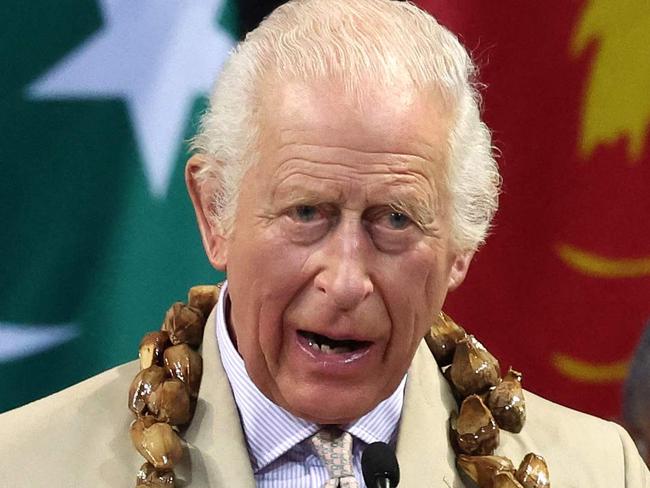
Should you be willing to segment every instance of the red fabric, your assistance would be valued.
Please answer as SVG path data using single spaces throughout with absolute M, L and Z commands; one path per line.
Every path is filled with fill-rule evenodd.
M 641 271 L 634 277 L 590 276 L 565 264 L 557 249 L 564 244 L 610 259 L 643 259 L 650 256 L 650 145 L 647 130 L 643 152 L 637 160 L 631 156 L 625 134 L 610 144 L 602 144 L 585 156 L 579 150 L 584 99 L 600 44 L 597 39 L 578 55 L 571 54 L 570 45 L 574 30 L 588 4 L 558 0 L 542 2 L 442 1 L 416 1 L 460 37 L 482 69 L 480 79 L 484 84 L 485 120 L 493 131 L 495 144 L 501 151 L 499 161 L 505 185 L 493 234 L 475 259 L 465 284 L 449 296 L 447 311 L 481 340 L 501 361 L 503 370 L 510 365 L 523 371 L 525 387 L 560 403 L 601 416 L 615 418 L 620 413 L 621 375 L 613 372 L 610 377 L 584 378 L 562 372 L 553 359 L 561 353 L 606 372 L 610 364 L 628 360 L 650 314 L 650 275 Z

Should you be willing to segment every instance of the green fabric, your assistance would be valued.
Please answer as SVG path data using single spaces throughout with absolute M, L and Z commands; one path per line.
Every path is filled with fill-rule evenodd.
M 154 198 L 148 186 L 132 119 L 123 100 L 116 98 L 37 100 L 28 98 L 26 87 L 104 26 L 99 3 L 69 0 L 60 2 L 5 0 L 0 7 L 3 28 L 0 38 L 0 54 L 5 63 L 1 75 L 0 160 L 3 169 L 0 179 L 0 214 L 3 229 L 0 241 L 0 331 L 9 324 L 26 331 L 71 323 L 80 334 L 74 339 L 34 355 L 0 361 L 0 413 L 58 390 L 136 356 L 139 339 L 145 331 L 158 329 L 166 309 L 173 301 L 186 299 L 186 289 L 195 284 L 216 282 L 224 277 L 211 268 L 204 254 L 182 176 L 188 146 L 179 141 L 175 165 L 166 196 Z M 205 98 L 197 97 L 185 124 L 185 139 L 193 134 L 199 113 L 205 108 Z M 234 37 L 236 15 L 232 6 L 225 5 L 214 20 L 215 29 L 228 24 Z M 0 352 L 9 346 L 0 344 Z

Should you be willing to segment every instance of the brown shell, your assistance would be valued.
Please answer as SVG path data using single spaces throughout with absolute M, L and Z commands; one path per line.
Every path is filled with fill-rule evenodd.
M 508 431 L 516 433 L 520 432 L 525 422 L 526 416 L 526 412 L 524 395 L 521 383 L 522 374 L 511 369 L 506 375 L 488 395 L 486 404 L 491 411 L 499 427 Z
M 429 331 L 429 333 L 424 337 L 440 368 L 451 364 L 456 346 L 456 343 L 465 337 L 466 333 L 464 329 L 453 321 L 451 318 L 442 311 L 440 311 Z
M 450 429 L 452 444 L 457 453 L 462 454 L 483 456 L 493 454 L 499 440 L 499 430 L 493 417 L 479 396 L 475 395 L 471 395 L 464 400 L 461 405 L 459 415 L 453 413 L 450 422 Z
M 133 445 L 144 458 L 157 469 L 164 470 L 172 469 L 182 456 L 182 449 L 181 440 L 169 424 L 157 422 L 152 418 L 147 416 L 139 418 L 133 421 L 130 427 L 130 433 Z
M 523 488 L 521 484 L 515 479 L 514 475 L 510 472 L 500 472 L 495 475 L 493 481 L 492 488 Z
M 207 318 L 210 313 L 218 301 L 221 285 L 197 285 L 189 289 L 188 296 L 188 305 L 198 309 L 202 312 L 203 316 Z
M 146 462 L 141 467 L 136 478 L 136 488 L 175 488 L 175 475 L 173 470 L 156 470 L 150 463 Z
M 202 359 L 201 355 L 186 344 L 179 345 L 170 347 L 164 351 L 164 360 L 165 368 L 172 377 L 177 378 L 182 381 L 187 385 L 191 398 L 197 398 L 200 386 L 202 374 Z
M 547 465 L 543 457 L 529 452 L 523 459 L 516 473 L 517 480 L 521 483 L 524 488 L 545 488 L 550 487 L 549 474 Z
M 468 335 L 457 343 L 450 371 L 450 377 L 453 385 L 460 397 L 464 398 L 472 394 L 479 394 L 485 392 L 491 387 L 497 385 L 500 377 L 500 368 L 498 362 L 473 335 Z
M 128 400 L 128 408 L 137 415 L 142 415 L 146 413 L 145 408 L 151 392 L 163 382 L 165 377 L 165 369 L 159 366 L 154 365 L 146 369 L 140 370 L 133 380 L 130 386 Z
M 494 475 L 498 472 L 505 471 L 515 474 L 515 467 L 509 459 L 501 456 L 471 456 L 460 454 L 457 459 L 458 466 L 480 487 L 491 487 Z
M 171 344 L 168 333 L 165 331 L 154 331 L 146 334 L 142 339 L 139 346 L 139 356 L 141 369 L 146 369 L 153 365 L 162 366 L 163 351 Z
M 197 347 L 201 344 L 205 322 L 203 314 L 199 309 L 186 305 L 181 302 L 176 302 L 168 309 L 162 326 L 162 330 L 168 332 L 171 341 L 174 345 L 186 343 L 193 347 Z
M 192 415 L 192 411 L 189 392 L 187 387 L 180 379 L 172 378 L 161 383 L 150 393 L 147 403 L 147 408 L 158 421 L 166 422 L 172 425 L 180 425 L 188 423 L 191 419 Z

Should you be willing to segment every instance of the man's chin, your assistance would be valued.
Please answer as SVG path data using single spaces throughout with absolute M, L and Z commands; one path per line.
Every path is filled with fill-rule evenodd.
M 340 409 L 332 410 L 325 410 L 321 408 L 302 412 L 291 412 L 295 415 L 305 420 L 322 425 L 343 425 L 348 424 L 363 416 L 371 410 L 369 409 L 361 409 L 355 412 L 348 409 L 341 411 Z
M 359 418 L 369 412 L 378 402 L 369 401 L 369 398 L 360 396 L 357 392 L 334 392 L 328 393 L 324 391 L 317 395 L 304 398 L 288 398 L 286 403 L 283 407 L 296 416 L 308 421 L 324 425 L 331 424 L 340 425 L 349 423 Z

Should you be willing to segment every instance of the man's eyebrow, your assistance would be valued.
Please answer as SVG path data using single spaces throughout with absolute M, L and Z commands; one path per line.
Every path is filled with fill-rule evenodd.
M 439 222 L 438 222 L 436 205 L 428 199 L 424 198 L 398 198 L 394 202 L 389 204 L 392 209 L 398 212 L 403 213 L 410 217 L 425 234 L 435 233 L 438 228 Z
M 318 189 L 302 184 L 285 183 L 280 185 L 273 190 L 273 199 L 277 201 L 280 200 L 285 203 L 293 205 L 302 204 L 325 203 L 334 203 L 341 200 L 343 192 L 341 188 L 336 188 L 329 185 L 324 185 Z
M 373 207 L 386 206 L 398 212 L 403 213 L 411 218 L 420 229 L 427 234 L 435 233 L 439 226 L 439 220 L 438 201 L 435 195 L 428 194 L 422 195 L 408 188 L 408 184 L 401 183 L 395 188 L 387 189 L 383 187 L 370 190 L 368 195 L 369 199 L 368 206 Z M 338 185 L 321 185 L 317 188 L 301 183 L 293 183 L 287 182 L 277 186 L 273 193 L 273 199 L 289 206 L 322 204 L 327 203 L 336 204 L 342 202 L 345 198 L 345 189 Z

